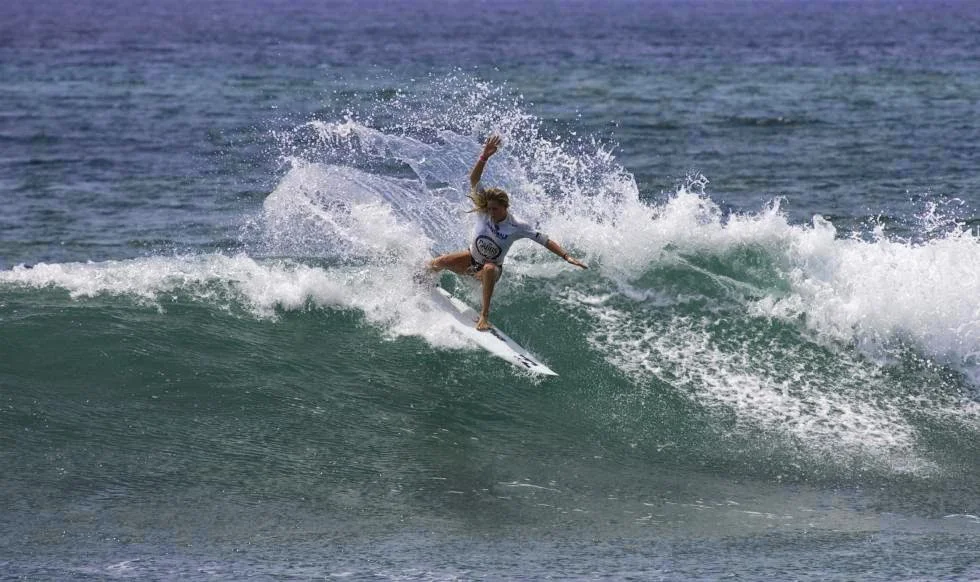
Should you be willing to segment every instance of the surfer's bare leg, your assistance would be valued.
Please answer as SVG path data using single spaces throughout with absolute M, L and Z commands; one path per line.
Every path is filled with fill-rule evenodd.
M 445 254 L 434 259 L 428 263 L 427 268 L 430 272 L 435 273 L 447 269 L 460 275 L 465 275 L 472 264 L 470 252 L 467 250 L 458 252 Z
M 491 300 L 496 283 L 500 276 L 501 272 L 500 267 L 493 263 L 486 263 L 476 275 L 482 282 L 482 306 L 479 319 L 476 325 L 476 330 L 485 331 L 490 329 L 491 325 L 488 320 Z

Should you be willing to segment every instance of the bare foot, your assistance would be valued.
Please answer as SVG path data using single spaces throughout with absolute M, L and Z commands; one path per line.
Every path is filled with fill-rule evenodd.
M 488 331 L 491 327 L 490 323 L 485 316 L 481 315 L 476 325 L 476 329 L 480 331 Z

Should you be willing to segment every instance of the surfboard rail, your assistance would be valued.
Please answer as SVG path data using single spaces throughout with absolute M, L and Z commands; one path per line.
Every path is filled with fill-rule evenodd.
M 464 336 L 492 354 L 516 366 L 532 373 L 547 376 L 558 376 L 558 374 L 549 368 L 497 327 L 492 325 L 488 331 L 479 331 L 474 327 L 480 316 L 474 309 L 441 287 L 436 286 L 433 291 L 433 297 L 437 305 L 453 318 L 457 330 Z

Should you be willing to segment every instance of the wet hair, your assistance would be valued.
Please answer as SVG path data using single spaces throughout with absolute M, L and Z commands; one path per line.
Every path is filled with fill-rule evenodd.
M 472 201 L 475 206 L 468 212 L 478 212 L 486 214 L 488 211 L 488 205 L 490 201 L 496 202 L 505 208 L 509 208 L 509 195 L 502 189 L 494 187 L 485 189 L 473 189 L 468 196 Z

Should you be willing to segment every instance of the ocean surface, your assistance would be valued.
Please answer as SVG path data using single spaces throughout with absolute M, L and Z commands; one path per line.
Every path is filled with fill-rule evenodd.
M 980 568 L 980 13 L 971 1 L 545 1 L 5 0 L 0 12 L 0 580 L 978 580 Z M 512 208 L 590 265 L 581 272 L 527 240 L 513 246 L 494 300 L 492 320 L 561 375 L 534 378 L 466 343 L 412 277 L 429 256 L 464 248 L 471 218 L 465 197 L 468 171 L 491 132 L 504 139 L 484 178 L 512 193 Z M 474 284 L 445 273 L 440 284 L 473 305 L 480 299 Z

